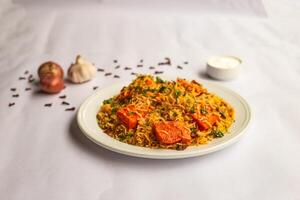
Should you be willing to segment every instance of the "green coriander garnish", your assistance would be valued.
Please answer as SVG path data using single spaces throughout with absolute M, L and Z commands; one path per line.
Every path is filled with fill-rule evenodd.
M 112 98 L 110 98 L 105 100 L 104 99 L 103 104 L 111 104 L 112 102 Z
M 156 83 L 164 83 L 164 80 L 163 80 L 159 77 L 157 75 L 156 79 Z
M 201 114 L 206 115 L 207 114 L 207 110 L 205 108 L 201 108 L 200 110 Z
M 214 138 L 220 138 L 224 136 L 224 133 L 218 130 L 214 130 L 210 133 L 212 134 Z

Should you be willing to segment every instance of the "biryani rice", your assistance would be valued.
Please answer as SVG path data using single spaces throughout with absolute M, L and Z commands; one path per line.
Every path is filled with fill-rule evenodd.
M 98 124 L 104 131 L 108 135 L 120 141 L 130 144 L 144 147 L 182 150 L 189 146 L 206 144 L 215 138 L 223 137 L 228 131 L 234 120 L 234 109 L 220 97 L 207 91 L 203 86 L 195 81 L 188 81 L 184 79 L 178 79 L 175 81 L 166 81 L 159 78 L 148 75 L 139 75 L 132 83 L 122 89 L 118 95 L 104 101 L 97 115 Z M 190 133 L 192 140 L 190 144 L 186 144 L 179 142 L 170 145 L 166 145 L 159 142 L 156 137 L 153 130 L 153 123 L 161 122 L 174 121 L 183 122 Z M 117 116 L 117 111 L 130 105 L 134 105 L 135 109 L 134 113 L 138 118 L 137 124 L 135 128 L 128 129 Z M 192 116 L 196 112 L 206 124 L 210 127 L 205 130 L 199 129 L 199 125 Z M 214 115 L 218 117 L 218 121 L 213 124 L 206 120 L 205 116 L 210 116 Z

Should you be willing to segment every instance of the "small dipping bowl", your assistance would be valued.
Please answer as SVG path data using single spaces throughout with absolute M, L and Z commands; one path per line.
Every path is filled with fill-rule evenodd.
M 222 80 L 230 80 L 235 78 L 239 75 L 241 68 L 241 63 L 242 63 L 241 59 L 238 58 L 233 56 L 217 56 L 209 59 L 207 63 L 207 74 L 211 77 L 215 79 Z

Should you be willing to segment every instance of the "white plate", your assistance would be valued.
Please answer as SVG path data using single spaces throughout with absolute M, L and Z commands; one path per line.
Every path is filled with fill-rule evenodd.
M 112 138 L 103 132 L 97 123 L 96 115 L 103 101 L 119 93 L 122 87 L 126 86 L 130 82 L 117 84 L 97 91 L 85 100 L 83 104 L 81 105 L 77 115 L 77 120 L 80 128 L 87 137 L 97 144 L 112 151 L 131 156 L 147 158 L 162 159 L 172 159 L 192 157 L 198 156 L 214 152 L 222 149 L 232 144 L 240 139 L 249 123 L 250 122 L 251 114 L 250 108 L 246 101 L 238 94 L 231 90 L 216 84 L 206 81 L 198 81 L 201 83 L 208 89 L 208 91 L 216 94 L 220 96 L 233 106 L 236 112 L 236 120 L 230 129 L 230 133 L 219 139 L 215 139 L 208 144 L 197 146 L 188 147 L 188 148 L 182 151 L 159 149 L 153 149 L 131 145 L 119 141 Z

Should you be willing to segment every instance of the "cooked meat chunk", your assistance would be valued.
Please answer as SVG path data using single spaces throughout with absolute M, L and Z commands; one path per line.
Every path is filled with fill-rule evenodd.
M 157 140 L 162 144 L 168 145 L 173 144 L 179 142 L 181 142 L 185 144 L 189 144 L 191 142 L 191 138 L 189 130 L 186 128 L 183 122 L 171 121 L 167 121 L 169 122 L 158 122 L 154 124 L 154 130 Z

